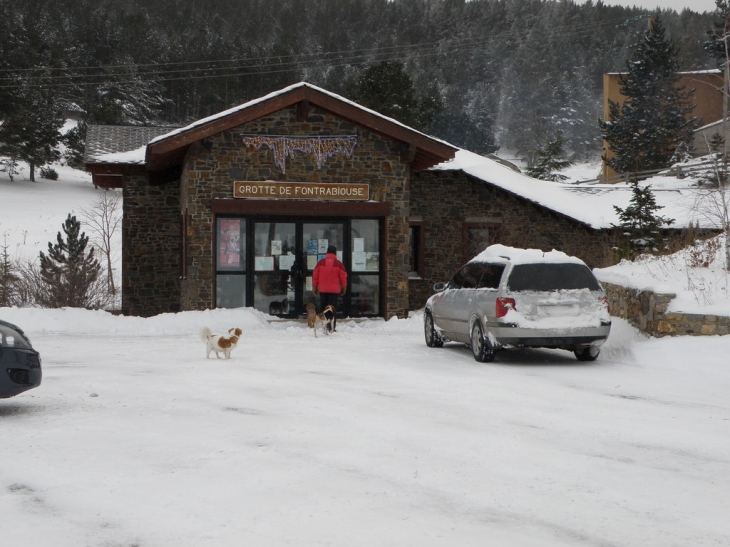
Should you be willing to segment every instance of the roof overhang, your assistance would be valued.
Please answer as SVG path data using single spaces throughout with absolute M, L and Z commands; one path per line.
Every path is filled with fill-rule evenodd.
M 198 141 L 286 108 L 297 105 L 303 117 L 312 105 L 382 136 L 402 143 L 401 157 L 404 162 L 410 163 L 412 169 L 416 171 L 425 169 L 454 158 L 457 148 L 445 142 L 424 134 L 396 121 L 339 96 L 307 83 L 300 83 L 202 120 L 154 139 L 147 146 L 145 162 L 148 171 L 152 173 L 179 169 L 190 146 Z

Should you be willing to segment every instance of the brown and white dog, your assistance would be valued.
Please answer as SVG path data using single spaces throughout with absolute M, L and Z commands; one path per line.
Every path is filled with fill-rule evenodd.
M 309 328 L 315 328 L 316 316 L 316 311 L 315 304 L 310 302 L 306 306 L 307 323 Z
M 206 342 L 206 360 L 213 350 L 216 354 L 216 358 L 220 358 L 220 353 L 223 353 L 226 359 L 230 359 L 231 351 L 236 348 L 238 341 L 242 334 L 241 328 L 232 328 L 228 330 L 228 334 L 220 335 L 214 335 L 208 327 L 204 327 L 200 332 L 201 339 Z
M 335 315 L 335 308 L 331 305 L 327 305 L 322 312 L 315 315 L 314 330 L 314 334 L 317 338 L 317 328 L 319 327 L 325 335 L 329 335 L 331 332 Z

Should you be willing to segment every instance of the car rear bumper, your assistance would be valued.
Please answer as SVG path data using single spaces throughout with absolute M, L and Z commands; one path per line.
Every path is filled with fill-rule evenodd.
M 557 331 L 553 329 L 534 329 L 506 326 L 500 326 L 490 330 L 498 345 L 506 347 L 538 347 L 574 350 L 592 346 L 601 346 L 606 340 L 610 332 L 610 324 L 597 327 L 587 327 L 567 329 L 563 331 Z

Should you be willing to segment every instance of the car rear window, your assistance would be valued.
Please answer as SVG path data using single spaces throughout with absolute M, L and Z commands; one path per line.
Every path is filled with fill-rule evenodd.
M 541 263 L 539 264 L 523 264 L 515 265 L 510 273 L 507 285 L 510 291 L 549 291 L 583 289 L 600 290 L 600 285 L 588 267 L 582 264 L 564 263 Z

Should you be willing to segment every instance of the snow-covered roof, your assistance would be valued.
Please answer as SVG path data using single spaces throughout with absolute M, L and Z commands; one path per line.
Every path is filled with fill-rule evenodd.
M 145 144 L 133 150 L 106 154 L 97 156 L 96 159 L 96 163 L 109 164 L 122 164 L 143 165 L 145 162 L 145 154 L 147 145 Z
M 620 222 L 614 206 L 624 209 L 629 205 L 632 195 L 631 187 L 626 184 L 599 184 L 559 183 L 534 179 L 504 166 L 493 160 L 465 150 L 458 150 L 454 159 L 435 166 L 431 170 L 459 170 L 470 176 L 488 183 L 541 206 L 576 220 L 594 229 L 607 229 Z M 651 184 L 657 204 L 662 207 L 658 214 L 675 220 L 673 228 L 687 228 L 691 222 L 698 222 L 703 228 L 714 228 L 712 222 L 699 216 L 693 209 L 698 193 L 698 189 L 691 186 L 691 179 L 680 179 L 662 176 L 646 180 L 641 184 Z
M 163 127 L 102 125 L 88 125 L 87 130 L 84 161 L 88 164 L 103 163 L 126 164 L 144 164 L 146 146 L 149 141 L 159 135 L 169 132 L 176 127 L 170 126 Z M 141 156 L 138 154 L 141 147 Z
M 568 255 L 561 251 L 552 250 L 547 252 L 537 249 L 525 249 L 512 247 L 499 244 L 495 244 L 488 247 L 471 260 L 471 262 L 483 262 L 491 259 L 502 258 L 516 264 L 553 263 L 571 263 L 584 264 L 584 262 L 576 257 Z
M 158 136 L 149 142 L 150 145 L 187 132 L 196 128 L 202 126 L 265 102 L 300 88 L 309 88 L 344 103 L 403 128 L 450 147 L 455 148 L 452 144 L 434 137 L 418 131 L 392 118 L 383 115 L 378 112 L 365 107 L 342 96 L 319 87 L 307 82 L 299 82 L 237 106 L 196 121 L 191 124 Z

